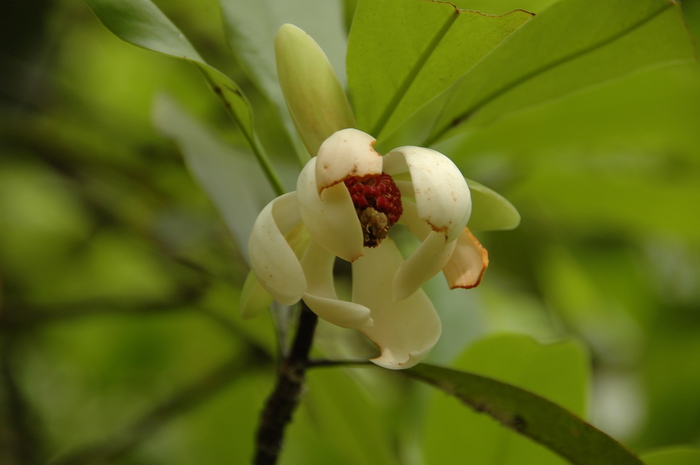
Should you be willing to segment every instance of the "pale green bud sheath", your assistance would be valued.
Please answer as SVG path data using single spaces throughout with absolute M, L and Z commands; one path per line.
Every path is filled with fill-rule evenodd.
M 275 48 L 278 77 L 282 91 L 293 121 L 310 155 L 315 156 L 322 142 L 338 130 L 355 127 L 354 117 L 345 93 L 322 49 L 306 32 L 290 24 L 285 24 L 279 29 L 275 39 Z

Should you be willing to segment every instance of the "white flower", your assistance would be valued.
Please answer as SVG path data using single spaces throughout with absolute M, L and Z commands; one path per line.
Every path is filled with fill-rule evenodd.
M 356 129 L 344 129 L 335 133 L 321 144 L 317 156 L 310 160 L 299 175 L 296 191 L 276 198 L 263 209 L 255 223 L 249 244 L 252 267 L 260 283 L 280 304 L 291 305 L 302 299 L 318 316 L 336 325 L 360 330 L 380 348 L 381 355 L 371 361 L 387 368 L 407 368 L 416 364 L 436 343 L 441 331 L 440 320 L 432 304 L 420 287 L 442 269 L 451 288 L 477 286 L 488 263 L 486 252 L 466 227 L 471 211 L 470 189 L 460 171 L 449 158 L 431 149 L 416 147 L 400 147 L 381 157 L 373 148 L 374 138 Z M 339 300 L 334 284 L 333 267 L 336 257 L 352 262 L 352 301 Z M 396 222 L 406 226 L 422 243 L 405 261 L 388 233 Z M 311 239 L 300 246 L 294 242 L 306 232 Z

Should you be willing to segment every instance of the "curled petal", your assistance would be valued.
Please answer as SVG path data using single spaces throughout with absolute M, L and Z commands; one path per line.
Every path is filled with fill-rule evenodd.
M 444 234 L 433 231 L 428 224 L 419 217 L 416 203 L 407 199 L 403 203 L 403 213 L 399 222 L 408 227 L 409 231 L 422 242 L 416 251 L 399 268 L 394 278 L 393 285 L 394 298 L 398 300 L 406 297 L 414 292 L 444 267 L 452 254 L 455 247 L 455 241 L 445 242 Z
M 372 148 L 376 140 L 371 136 L 356 129 L 348 128 L 336 132 L 323 142 L 318 152 L 315 172 L 317 187 L 319 193 L 328 187 L 336 184 L 348 177 L 353 176 L 359 177 L 372 174 L 382 174 L 383 157 Z
M 371 307 L 374 326 L 360 330 L 373 341 L 381 351 L 381 355 L 371 361 L 378 365 L 391 369 L 400 369 L 409 368 L 419 362 L 436 343 L 441 332 L 441 324 L 437 313 L 425 293 L 420 289 L 405 300 L 394 301 L 390 292 L 393 276 L 403 260 L 399 251 L 390 239 L 385 239 L 379 247 L 369 250 L 365 256 L 353 263 L 353 301 Z
M 307 288 L 303 298 L 308 307 L 320 317 L 337 326 L 354 329 L 371 326 L 370 310 L 365 306 L 355 303 L 338 300 L 333 279 L 333 265 L 336 257 L 313 242 L 309 246 L 302 260 L 302 264 L 307 282 Z
M 457 244 L 453 253 L 443 270 L 450 289 L 461 288 L 469 289 L 479 285 L 488 265 L 488 252 L 471 233 L 468 228 L 465 228 L 457 240 Z
M 446 236 L 448 241 L 456 239 L 467 222 L 471 212 L 471 200 L 469 188 L 459 169 L 448 157 L 434 150 L 419 147 L 408 146 L 395 149 L 384 157 L 384 171 L 393 176 L 409 171 L 413 185 L 413 193 L 417 206 L 419 217 L 430 224 L 434 231 L 441 232 Z
M 297 187 L 301 217 L 310 234 L 315 241 L 331 253 L 348 261 L 354 261 L 363 254 L 363 238 L 362 229 L 348 190 L 343 183 L 337 184 L 324 190 L 323 195 L 319 196 L 314 175 L 316 164 L 321 160 L 317 157 L 310 160 L 304 168 L 298 178 Z
M 301 265 L 294 251 L 284 236 L 301 221 L 296 193 L 292 192 L 281 196 L 268 203 L 258 216 L 254 224 L 248 246 L 252 267 L 261 285 L 279 302 L 285 305 L 291 305 L 300 300 L 306 287 L 306 282 Z
M 415 292 L 426 282 L 441 270 L 448 262 L 455 248 L 456 241 L 446 242 L 444 234 L 440 232 L 431 231 L 418 248 L 398 269 L 394 277 L 393 284 L 393 289 L 394 299 L 401 300 L 406 298 Z

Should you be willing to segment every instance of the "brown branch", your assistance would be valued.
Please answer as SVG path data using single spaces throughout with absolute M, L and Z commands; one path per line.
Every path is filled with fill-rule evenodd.
M 317 316 L 302 303 L 302 311 L 300 312 L 298 328 L 289 354 L 282 362 L 279 369 L 276 386 L 265 405 L 256 437 L 256 450 L 254 460 L 254 465 L 274 465 L 277 461 L 282 448 L 285 429 L 292 419 L 293 414 L 298 406 L 305 379 L 305 373 L 309 363 L 309 355 L 317 322 Z

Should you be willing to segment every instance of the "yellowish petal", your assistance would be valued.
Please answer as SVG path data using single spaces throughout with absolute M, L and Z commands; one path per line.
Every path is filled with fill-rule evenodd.
M 465 228 L 457 240 L 457 244 L 453 253 L 443 270 L 443 272 L 451 289 L 460 288 L 466 289 L 475 287 L 479 285 L 489 263 L 487 251 L 471 233 L 468 228 Z
M 422 243 L 398 269 L 393 280 L 393 286 L 394 298 L 397 300 L 402 300 L 414 293 L 426 282 L 438 273 L 447 263 L 455 248 L 456 241 L 446 242 L 444 234 L 440 232 L 431 231 Z
M 348 190 L 343 183 L 337 184 L 324 190 L 322 196 L 319 196 L 314 174 L 316 165 L 321 158 L 317 157 L 310 160 L 304 168 L 299 176 L 297 184 L 297 191 L 299 198 L 299 208 L 302 220 L 314 240 L 332 254 L 352 262 L 363 254 L 363 238 L 362 229 Z
M 294 251 L 286 240 L 285 235 L 296 225 L 300 222 L 300 218 L 296 192 L 292 192 L 281 196 L 270 202 L 260 213 L 253 227 L 248 246 L 252 267 L 261 285 L 279 302 L 285 305 L 291 305 L 300 300 L 306 287 L 306 282 L 301 265 Z
M 335 256 L 316 244 L 311 242 L 302 260 L 302 264 L 307 282 L 307 289 L 303 298 L 308 307 L 320 317 L 333 324 L 347 328 L 358 328 L 371 326 L 370 310 L 365 306 L 355 303 L 339 300 L 336 293 L 333 276 L 333 268 Z
M 404 300 L 394 301 L 391 290 L 393 276 L 403 261 L 402 256 L 392 241 L 386 238 L 379 247 L 369 250 L 366 255 L 353 263 L 353 301 L 369 307 L 374 324 L 372 327 L 361 329 L 381 350 L 381 355 L 371 361 L 386 368 L 393 369 L 404 369 L 416 365 L 436 343 L 441 333 L 441 324 L 437 313 L 425 293 L 420 289 Z

